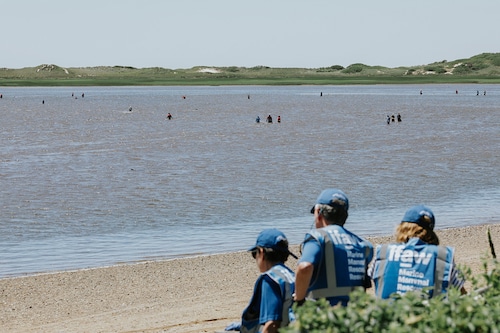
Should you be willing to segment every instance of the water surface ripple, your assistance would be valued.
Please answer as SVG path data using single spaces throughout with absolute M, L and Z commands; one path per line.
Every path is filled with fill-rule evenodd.
M 250 248 L 259 230 L 268 227 L 277 227 L 284 231 L 293 243 L 299 243 L 313 222 L 309 210 L 319 192 L 325 187 L 339 187 L 348 194 L 352 205 L 346 227 L 365 236 L 391 234 L 408 206 L 420 203 L 428 204 L 436 213 L 437 229 L 497 222 L 500 211 L 499 169 L 500 85 L 385 85 L 377 86 L 198 87 L 133 87 L 1 88 L 0 111 L 0 207 L 0 278 L 41 272 L 103 266 L 118 263 L 240 250 Z M 386 124 L 386 116 L 399 113 L 404 121 Z M 257 115 L 264 121 L 268 114 L 273 116 L 274 124 L 255 123 Z M 165 119 L 169 111 L 174 119 Z M 275 122 L 279 114 L 283 122 Z

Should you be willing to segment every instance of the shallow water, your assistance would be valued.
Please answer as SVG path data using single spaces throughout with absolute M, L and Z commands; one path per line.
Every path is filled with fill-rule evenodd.
M 299 243 L 311 226 L 312 217 L 309 211 L 320 191 L 327 187 L 339 187 L 347 193 L 351 202 L 350 215 L 346 227 L 364 236 L 389 234 L 409 206 L 424 202 L 434 210 L 438 228 L 497 222 L 500 211 L 499 171 L 500 85 L 385 85 L 379 86 L 203 87 L 139 87 L 1 88 L 0 157 L 0 235 L 0 278 L 41 272 L 103 266 L 117 263 L 248 249 L 261 229 L 274 226 L 284 231 L 292 243 Z M 401 113 L 403 122 L 386 125 L 386 116 Z M 269 113 L 274 117 L 274 124 L 263 123 Z M 258 114 L 262 120 L 260 124 L 254 122 Z M 169 111 L 174 119 L 165 119 Z M 279 114 L 283 122 L 275 122 Z

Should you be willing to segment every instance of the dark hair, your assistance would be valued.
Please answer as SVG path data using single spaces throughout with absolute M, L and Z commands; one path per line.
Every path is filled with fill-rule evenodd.
M 264 258 L 269 261 L 272 262 L 286 262 L 288 258 L 289 254 L 288 247 L 288 241 L 286 240 L 280 240 L 277 245 L 278 245 L 279 249 L 267 248 L 263 248 L 264 254 Z
M 348 217 L 348 211 L 341 207 L 333 207 L 328 205 L 320 204 L 319 205 L 319 214 L 321 214 L 324 218 L 326 220 L 332 224 L 343 226 Z

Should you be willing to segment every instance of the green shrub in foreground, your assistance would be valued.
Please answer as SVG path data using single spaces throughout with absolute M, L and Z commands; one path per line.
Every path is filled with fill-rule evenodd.
M 378 299 L 362 290 L 356 290 L 351 295 L 351 301 L 347 307 L 331 307 L 327 301 L 323 299 L 316 302 L 306 302 L 303 306 L 296 308 L 297 321 L 279 332 L 297 333 L 308 332 L 324 332 L 328 333 L 341 332 L 392 332 L 396 333 L 415 332 L 482 332 L 500 333 L 500 264 L 495 260 L 492 268 L 488 273 L 486 261 L 484 265 L 485 271 L 480 279 L 484 285 L 480 288 L 478 279 L 472 279 L 473 289 L 466 295 L 461 295 L 457 289 L 450 289 L 447 294 L 429 299 L 425 292 L 410 292 L 402 296 L 396 295 L 393 299 L 387 300 Z

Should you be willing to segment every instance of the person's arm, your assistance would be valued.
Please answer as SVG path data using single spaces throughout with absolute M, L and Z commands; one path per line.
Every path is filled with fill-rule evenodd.
M 296 273 L 295 284 L 295 294 L 294 301 L 303 301 L 306 297 L 310 282 L 311 281 L 314 269 L 314 265 L 312 263 L 303 261 L 299 263 L 297 267 Z
M 262 329 L 262 333 L 277 333 L 279 328 L 280 328 L 281 322 L 282 321 L 268 321 L 263 325 Z

